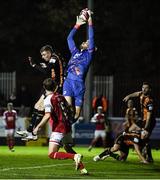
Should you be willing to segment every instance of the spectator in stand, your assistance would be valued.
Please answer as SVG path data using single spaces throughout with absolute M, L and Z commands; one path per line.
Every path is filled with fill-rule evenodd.
M 98 95 L 100 96 L 95 96 L 92 101 L 92 105 L 93 113 L 96 113 L 97 109 L 98 106 L 102 106 L 102 112 L 105 113 L 107 112 L 108 104 L 107 100 L 105 96 L 103 96 L 103 94 Z

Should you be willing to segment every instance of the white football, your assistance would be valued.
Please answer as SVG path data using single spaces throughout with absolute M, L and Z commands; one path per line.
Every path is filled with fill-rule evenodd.
M 79 17 L 85 21 L 87 21 L 89 18 L 88 8 L 84 8 L 86 9 L 83 9 L 80 13 Z

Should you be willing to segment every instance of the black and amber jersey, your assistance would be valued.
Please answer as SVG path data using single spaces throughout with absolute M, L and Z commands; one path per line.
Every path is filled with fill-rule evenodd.
M 140 97 L 140 101 L 141 109 L 142 119 L 143 123 L 142 124 L 142 128 L 144 128 L 148 130 L 148 131 L 152 131 L 153 127 L 154 129 L 155 123 L 154 108 L 154 103 L 153 98 L 149 95 L 144 95 L 142 92 L 139 97 Z M 147 123 L 147 127 L 146 128 L 146 124 L 148 113 L 149 111 L 150 113 L 150 119 L 148 125 Z
M 35 68 L 36 69 L 41 72 L 45 75 L 45 78 L 51 78 L 56 81 L 57 85 L 60 87 L 62 87 L 63 83 L 63 66 L 62 61 L 58 55 L 54 54 L 52 54 L 52 56 L 49 62 L 44 64 L 44 62 L 42 66 L 41 65 L 37 65 L 36 63 Z
M 140 100 L 141 110 L 142 116 L 142 120 L 145 121 L 147 120 L 147 112 L 152 112 L 152 118 L 154 114 L 154 111 L 153 98 L 148 95 L 145 95 L 141 93 L 140 96 Z

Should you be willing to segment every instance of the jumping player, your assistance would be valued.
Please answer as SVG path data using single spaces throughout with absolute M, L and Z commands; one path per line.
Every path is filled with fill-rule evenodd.
M 68 64 L 67 69 L 67 76 L 64 82 L 63 89 L 63 94 L 71 107 L 74 99 L 75 111 L 74 123 L 77 120 L 80 114 L 84 96 L 85 90 L 85 79 L 90 63 L 91 63 L 94 50 L 94 35 L 92 22 L 91 11 L 89 11 L 88 28 L 88 40 L 80 45 L 80 50 L 77 48 L 73 39 L 74 36 L 77 31 L 80 27 L 82 25 L 86 23 L 86 22 L 79 17 L 77 15 L 77 20 L 75 25 L 74 27 L 69 34 L 67 39 L 70 52 L 71 52 L 71 57 Z
M 49 144 L 49 149 L 48 156 L 52 159 L 73 159 L 76 163 L 76 171 L 80 168 L 81 174 L 88 174 L 87 170 L 86 170 L 83 165 L 83 170 L 81 167 L 82 167 L 82 163 L 81 161 L 82 155 L 74 153 L 62 152 L 58 152 L 60 147 L 63 140 L 66 142 L 71 136 L 71 126 L 70 119 L 72 118 L 71 115 L 70 107 L 67 102 L 63 95 L 58 94 L 60 93 L 55 92 L 57 87 L 56 83 L 51 78 L 47 78 L 49 79 L 44 80 L 43 85 L 44 88 L 46 93 L 46 97 L 44 101 L 45 113 L 41 121 L 36 127 L 32 133 L 37 134 L 38 130 L 50 119 L 53 121 L 52 126 L 52 133 L 50 137 Z
M 11 152 L 14 152 L 14 144 L 15 146 L 14 136 L 16 125 L 17 116 L 17 112 L 13 109 L 13 105 L 12 103 L 8 103 L 7 105 L 7 109 L 3 114 L 3 124 L 4 122 L 6 136 L 7 142 L 8 147 Z
M 106 129 L 105 125 L 106 127 L 105 122 L 105 117 L 103 113 L 101 112 L 103 111 L 102 106 L 98 106 L 97 108 L 97 112 L 91 120 L 91 122 L 95 123 L 96 125 L 95 133 L 94 134 L 94 138 L 91 142 L 90 147 L 89 145 L 88 151 L 92 151 L 91 150 L 101 136 L 102 140 L 104 149 L 106 146 L 106 134 L 105 127 Z
M 144 82 L 142 86 L 142 91 L 135 92 L 126 96 L 123 100 L 126 102 L 127 101 L 131 98 L 138 97 L 139 97 L 140 101 L 141 111 L 141 121 L 139 121 L 139 125 L 144 131 L 146 135 L 146 142 L 144 147 L 142 151 L 144 151 L 146 152 L 145 156 L 146 156 L 147 161 L 152 162 L 153 162 L 153 160 L 151 152 L 151 148 L 149 144 L 149 138 L 151 134 L 153 129 L 154 129 L 156 122 L 154 114 L 154 109 L 153 98 L 151 96 L 151 87 L 149 83 L 145 82 Z
M 61 60 L 57 54 L 55 54 L 51 46 L 49 45 L 44 45 L 40 50 L 40 51 L 42 58 L 45 62 L 46 63 L 40 63 L 39 65 L 35 63 L 34 62 L 31 57 L 28 57 L 29 62 L 31 66 L 35 69 L 39 71 L 43 74 L 45 78 L 51 78 L 56 81 L 57 85 L 58 84 L 57 88 L 57 92 L 58 90 L 61 94 L 63 82 L 63 68 Z M 34 108 L 32 115 L 32 118 L 28 128 L 27 127 L 27 131 L 17 131 L 17 135 L 18 134 L 25 137 L 22 138 L 22 140 L 37 140 L 37 136 L 34 136 L 32 133 L 33 129 L 41 120 L 44 114 L 44 105 L 43 105 L 45 94 L 43 88 L 41 91 L 41 95 L 39 99 L 35 105 Z

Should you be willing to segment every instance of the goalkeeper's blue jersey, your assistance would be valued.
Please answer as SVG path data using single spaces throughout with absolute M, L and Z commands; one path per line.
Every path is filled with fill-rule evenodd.
M 88 30 L 89 44 L 89 48 L 85 50 L 80 51 L 76 46 L 74 41 L 73 38 L 73 37 L 77 30 L 77 28 L 75 27 L 72 29 L 67 39 L 69 48 L 71 53 L 71 57 L 68 64 L 67 69 L 67 78 L 70 79 L 80 81 L 84 81 L 90 64 L 92 59 L 92 55 L 94 50 L 94 36 L 93 29 L 92 25 L 89 25 Z

